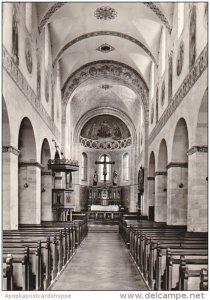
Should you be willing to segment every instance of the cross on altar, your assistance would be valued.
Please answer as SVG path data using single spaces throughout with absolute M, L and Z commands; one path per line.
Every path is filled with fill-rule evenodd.
M 110 162 L 106 160 L 107 156 L 105 153 L 103 156 L 104 160 L 102 161 L 98 161 L 100 162 L 96 161 L 95 164 L 103 164 L 103 169 L 104 183 L 106 183 L 107 169 L 107 164 L 115 164 L 115 162 Z

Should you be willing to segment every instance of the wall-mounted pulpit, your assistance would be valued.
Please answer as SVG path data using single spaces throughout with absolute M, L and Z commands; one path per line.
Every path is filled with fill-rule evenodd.
M 71 193 L 73 192 L 72 183 L 72 172 L 79 171 L 79 165 L 77 161 L 73 161 L 68 159 L 62 159 L 56 158 L 56 159 L 48 161 L 48 169 L 51 169 L 53 172 L 54 187 L 52 190 L 52 207 L 55 217 L 57 221 L 72 221 L 72 212 L 75 208 L 75 203 L 73 203 Z

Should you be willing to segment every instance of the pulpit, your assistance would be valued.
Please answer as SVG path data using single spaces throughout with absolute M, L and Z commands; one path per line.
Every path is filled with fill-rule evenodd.
M 72 200 L 71 193 L 73 192 L 72 185 L 72 172 L 79 170 L 79 166 L 77 161 L 73 161 L 69 159 L 62 159 L 56 158 L 56 159 L 48 161 L 48 169 L 51 169 L 53 172 L 54 187 L 52 190 L 52 208 L 54 213 L 56 217 L 55 217 L 57 221 L 72 221 L 72 212 L 75 206 Z

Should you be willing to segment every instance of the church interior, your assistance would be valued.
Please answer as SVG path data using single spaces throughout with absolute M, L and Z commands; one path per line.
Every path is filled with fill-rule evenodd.
M 12 2 L 2 4 L 2 191 L 2 261 L 3 265 L 2 278 L 3 290 L 27 291 L 32 290 L 148 290 L 165 291 L 176 290 L 208 290 L 208 84 L 208 2 L 99 2 Z

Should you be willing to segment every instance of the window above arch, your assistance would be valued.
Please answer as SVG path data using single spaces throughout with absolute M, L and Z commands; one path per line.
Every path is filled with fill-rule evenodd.
M 82 180 L 85 181 L 87 180 L 87 154 L 83 152 L 82 155 L 82 162 L 81 166 L 82 174 Z
M 99 168 L 99 179 L 100 181 L 104 181 L 104 172 L 106 175 L 106 181 L 110 181 L 111 167 L 111 165 L 110 164 L 106 164 L 105 166 L 105 162 L 109 162 L 111 161 L 111 157 L 109 155 L 105 154 L 104 154 L 100 156 L 99 161 L 100 161 Z
M 123 155 L 123 165 L 122 163 L 123 167 L 123 171 L 122 169 L 123 173 L 123 181 L 128 181 L 129 179 L 129 155 L 130 154 L 126 153 L 124 154 Z

